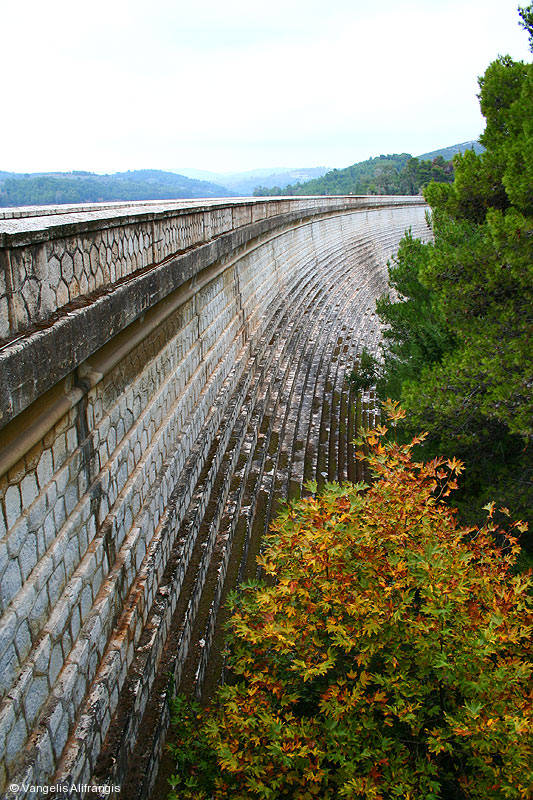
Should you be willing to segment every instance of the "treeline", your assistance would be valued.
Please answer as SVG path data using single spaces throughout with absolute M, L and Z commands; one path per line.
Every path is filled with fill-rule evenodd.
M 88 172 L 19 175 L 11 173 L 0 173 L 0 206 L 7 207 L 31 205 L 42 205 L 93 202 L 148 200 L 209 197 L 223 197 L 232 195 L 229 190 L 210 182 L 191 179 L 178 174 L 156 170 L 137 170 L 109 175 L 99 175 Z
M 443 156 L 438 156 L 431 160 L 420 160 L 408 154 L 381 155 L 342 169 L 333 169 L 322 177 L 303 183 L 292 184 L 284 188 L 276 187 L 269 189 L 260 185 L 254 192 L 254 196 L 268 196 L 287 195 L 291 196 L 306 195 L 414 195 L 419 193 L 422 188 L 430 182 L 448 183 L 453 181 L 454 175 L 453 162 L 444 160 Z
M 484 505 L 494 501 L 498 509 L 531 520 L 533 501 L 533 465 L 531 455 L 533 424 L 531 336 L 533 297 L 533 137 L 531 122 L 531 88 L 533 84 L 533 66 L 504 56 L 493 62 L 480 80 L 480 108 L 487 121 L 481 140 L 486 149 L 480 156 L 469 150 L 454 159 L 455 179 L 454 184 L 431 183 L 423 192 L 431 208 L 434 243 L 424 244 L 407 236 L 389 270 L 392 293 L 378 301 L 378 313 L 386 328 L 382 359 L 372 362 L 367 353 L 352 380 L 357 385 L 373 382 L 372 367 L 380 396 L 398 399 L 408 412 L 404 430 L 406 438 L 421 429 L 429 432 L 423 448 L 423 458 L 441 454 L 460 457 L 468 466 L 457 502 L 464 520 L 478 522 Z M 524 27 L 532 34 L 533 16 L 530 6 L 521 12 Z

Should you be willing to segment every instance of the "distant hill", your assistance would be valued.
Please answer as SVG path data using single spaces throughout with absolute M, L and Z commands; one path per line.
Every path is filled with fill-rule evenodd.
M 219 185 L 223 185 L 219 179 L 224 178 L 223 174 L 205 170 L 190 168 L 181 168 L 168 170 L 173 173 L 181 175 L 197 180 L 202 180 L 216 183 Z
M 259 185 L 269 188 L 277 186 L 282 188 L 296 182 L 302 183 L 322 176 L 329 170 L 326 166 L 307 168 L 263 168 L 237 173 L 229 173 L 225 174 L 208 172 L 194 169 L 181 169 L 181 173 L 193 178 L 200 178 L 212 181 L 230 190 L 233 194 L 246 196 L 250 196 Z
M 418 192 L 418 185 L 412 186 L 408 180 L 402 181 L 400 176 L 403 175 L 409 161 L 415 161 L 408 153 L 397 153 L 390 155 L 382 155 L 359 162 L 343 169 L 333 169 L 320 178 L 302 183 L 292 184 L 284 188 L 280 187 L 268 188 L 264 186 L 258 187 L 254 194 L 258 195 L 329 195 L 352 194 L 409 194 Z
M 442 156 L 447 161 L 451 160 L 455 154 L 464 152 L 469 149 L 473 149 L 476 154 L 482 153 L 485 149 L 478 141 L 471 141 L 457 144 L 438 150 L 433 151 L 417 156 L 418 159 L 423 160 L 432 160 L 437 157 Z
M 469 141 L 426 153 L 416 158 L 407 153 L 383 155 L 356 163 L 346 168 L 329 170 L 325 167 L 299 168 L 264 168 L 238 173 L 223 174 L 187 168 L 181 171 L 139 170 L 102 175 L 84 171 L 65 173 L 40 173 L 26 174 L 0 171 L 0 207 L 12 206 L 133 200 L 161 200 L 240 196 L 376 194 L 416 194 L 431 180 L 448 182 L 453 180 L 452 156 L 471 148 L 478 154 L 484 149 L 477 141 Z
M 430 152 L 414 158 L 408 153 L 382 155 L 359 162 L 343 169 L 334 169 L 315 179 L 283 186 L 279 183 L 275 186 L 263 184 L 254 191 L 255 196 L 292 195 L 363 195 L 367 194 L 380 195 L 418 194 L 430 181 L 451 182 L 454 176 L 452 157 L 471 148 L 477 153 L 483 152 L 484 148 L 478 142 L 469 141 Z
M 0 172 L 0 206 L 5 207 L 28 205 L 46 205 L 55 204 L 132 200 L 187 199 L 231 196 L 231 192 L 224 187 L 207 181 L 195 180 L 179 174 L 157 170 L 136 170 L 106 175 L 100 175 L 83 171 L 67 173 L 45 173 L 23 174 Z
M 314 168 L 300 168 L 285 170 L 265 170 L 229 175 L 223 183 L 223 185 L 237 192 L 242 195 L 253 195 L 254 190 L 260 185 L 270 188 L 278 186 L 283 188 L 295 182 L 301 183 L 305 183 L 315 178 L 320 178 L 329 170 L 325 167 L 316 167 Z

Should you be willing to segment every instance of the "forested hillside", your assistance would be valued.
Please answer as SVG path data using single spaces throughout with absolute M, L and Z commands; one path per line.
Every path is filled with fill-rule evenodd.
M 352 194 L 356 195 L 369 194 L 375 195 L 418 194 L 421 187 L 432 181 L 449 182 L 453 180 L 453 162 L 447 162 L 439 155 L 434 160 L 421 161 L 403 152 L 403 154 L 383 155 L 360 162 L 343 169 L 334 169 L 319 178 L 302 183 L 293 184 L 283 188 L 277 186 L 270 189 L 264 186 L 258 187 L 254 192 L 255 196 L 298 195 L 343 195 Z
M 471 140 L 466 142 L 460 143 L 426 153 L 416 156 L 420 160 L 432 160 L 441 155 L 446 160 L 452 160 L 454 155 L 463 153 L 467 150 L 472 150 L 477 154 L 483 153 L 485 147 L 478 141 Z
M 127 201 L 231 196 L 231 192 L 224 187 L 205 181 L 194 180 L 178 174 L 156 170 L 137 170 L 107 175 L 99 175 L 87 172 L 30 174 L 4 173 L 0 172 L 0 207 L 112 201 L 129 200 Z
M 413 158 L 408 154 L 383 155 L 342 169 L 335 169 L 328 172 L 322 167 L 268 174 L 266 169 L 260 179 L 255 172 L 218 176 L 221 181 L 201 180 L 173 172 L 157 170 L 138 170 L 102 175 L 84 171 L 74 171 L 70 173 L 44 173 L 24 174 L 0 171 L 0 207 L 73 203 L 146 200 L 212 197 L 246 196 L 252 193 L 256 196 L 304 195 L 381 194 L 416 194 L 431 181 L 448 182 L 453 181 L 453 164 L 440 154 L 476 143 L 463 143 L 438 152 L 430 159 Z M 300 179 L 298 183 L 287 184 L 290 179 Z M 254 189 L 261 180 L 262 185 Z

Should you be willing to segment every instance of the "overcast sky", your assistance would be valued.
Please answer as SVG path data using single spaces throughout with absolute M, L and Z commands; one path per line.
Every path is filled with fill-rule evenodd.
M 0 128 L 0 170 L 33 171 L 85 169 L 100 172 L 144 168 L 171 169 L 191 167 L 223 172 L 265 167 L 344 166 L 382 153 L 405 152 L 417 154 L 478 137 L 484 127 L 477 100 L 477 77 L 498 54 L 508 53 L 515 59 L 530 60 L 526 33 L 517 25 L 517 0 L 383 0 L 371 6 L 367 0 L 110 0 L 17 0 L 1 1 L 3 119 Z

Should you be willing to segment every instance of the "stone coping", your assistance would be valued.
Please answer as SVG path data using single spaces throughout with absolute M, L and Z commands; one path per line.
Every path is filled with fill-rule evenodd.
M 264 205 L 271 211 L 290 202 L 291 210 L 295 204 L 303 208 L 320 206 L 331 207 L 361 208 L 366 206 L 381 207 L 389 205 L 420 204 L 423 200 L 420 196 L 337 195 L 333 196 L 300 196 L 229 198 L 165 201 L 144 201 L 125 203 L 84 204 L 60 206 L 34 206 L 0 210 L 0 248 L 24 246 L 75 233 L 151 220 L 163 219 L 180 214 L 241 206 L 253 206 Z

